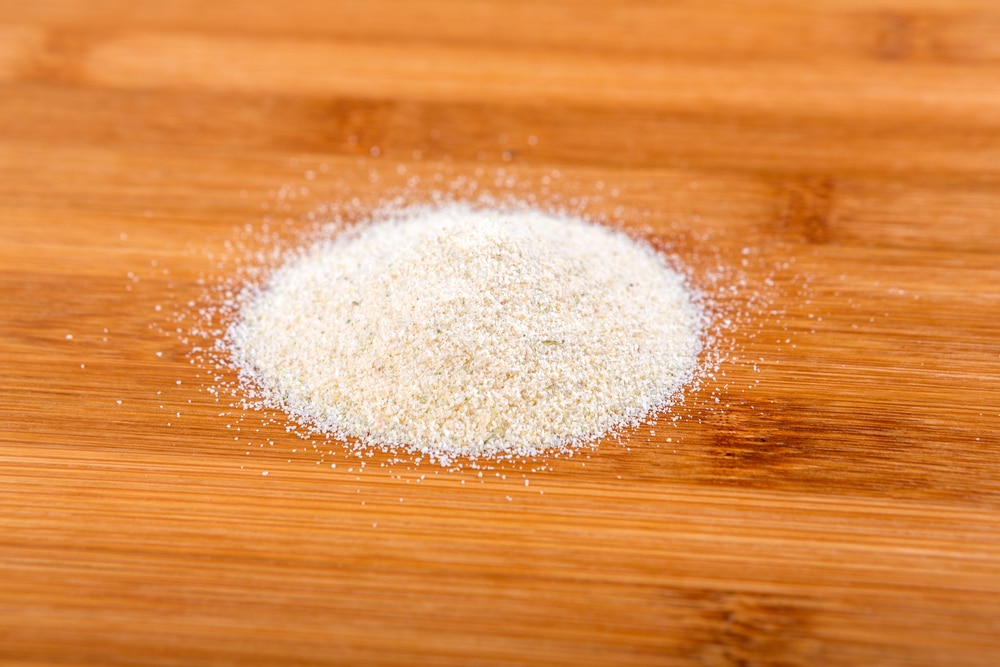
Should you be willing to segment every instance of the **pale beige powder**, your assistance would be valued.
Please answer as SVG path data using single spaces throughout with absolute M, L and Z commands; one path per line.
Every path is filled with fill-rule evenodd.
M 575 218 L 530 210 L 485 210 L 452 203 L 438 208 L 411 207 L 310 247 L 275 272 L 267 284 L 247 294 L 227 337 L 233 360 L 257 402 L 282 409 L 312 429 L 372 445 L 423 452 L 446 464 L 458 457 L 521 456 L 591 440 L 628 425 L 669 404 L 696 374 L 706 318 L 682 277 L 648 246 L 610 229 Z

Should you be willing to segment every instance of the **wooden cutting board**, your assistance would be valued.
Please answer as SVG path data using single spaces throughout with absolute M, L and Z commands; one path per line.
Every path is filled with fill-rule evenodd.
M 0 5 L 0 663 L 14 665 L 626 664 L 775 665 L 997 665 L 1000 659 L 1000 6 L 975 0 L 694 2 L 454 1 L 130 3 L 118 0 L 62 1 Z M 562 205 L 617 221 L 674 253 L 733 320 L 718 342 L 728 359 L 674 415 L 573 456 L 450 471 L 431 464 L 350 457 L 337 443 L 314 444 L 286 431 L 280 419 L 234 409 L 207 390 L 233 378 L 192 358 L 189 331 L 211 285 L 230 276 L 265 227 L 287 234 L 329 203 L 363 212 L 394 192 L 422 202 L 435 190 L 471 196 L 483 190 Z

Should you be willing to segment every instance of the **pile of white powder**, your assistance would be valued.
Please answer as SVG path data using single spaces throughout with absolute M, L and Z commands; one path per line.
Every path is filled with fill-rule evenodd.
M 675 400 L 696 374 L 706 318 L 682 276 L 651 248 L 621 233 L 577 218 L 530 210 L 493 210 L 450 204 L 399 210 L 307 247 L 275 271 L 266 283 L 247 291 L 227 337 L 230 353 L 254 402 L 283 410 L 309 429 L 369 446 L 422 452 L 445 464 L 457 458 L 525 456 L 594 439 L 638 421 Z

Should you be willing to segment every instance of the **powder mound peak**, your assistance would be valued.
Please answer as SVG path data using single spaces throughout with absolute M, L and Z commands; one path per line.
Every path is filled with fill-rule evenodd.
M 694 376 L 702 346 L 703 315 L 682 277 L 648 246 L 610 229 L 575 218 L 531 210 L 485 210 L 456 204 L 436 208 L 410 207 L 315 244 L 292 257 L 246 299 L 227 336 L 235 364 L 266 405 L 281 408 L 313 430 L 371 445 L 423 452 L 444 463 L 464 457 L 521 456 L 595 439 L 665 406 Z

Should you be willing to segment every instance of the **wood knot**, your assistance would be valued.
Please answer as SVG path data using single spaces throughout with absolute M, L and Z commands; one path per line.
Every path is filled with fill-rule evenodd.
M 931 16 L 924 14 L 903 14 L 895 12 L 885 12 L 874 15 L 872 53 L 876 59 L 887 62 L 895 62 L 920 60 L 927 61 L 938 61 L 947 56 L 947 49 L 943 49 L 942 38 L 951 29 L 948 24 L 955 19 L 946 15 Z
M 881 17 L 876 38 L 876 54 L 879 59 L 891 61 L 898 61 L 906 59 L 912 50 L 912 20 L 907 16 L 891 13 Z
M 835 184 L 832 178 L 828 176 L 798 178 L 786 183 L 785 188 L 784 208 L 780 216 L 781 224 L 787 235 L 796 236 L 805 242 L 817 244 L 827 243 L 831 240 L 830 221 L 834 202 Z
M 763 595 L 748 593 L 717 593 L 711 601 L 716 617 L 714 629 L 699 656 L 702 664 L 723 667 L 744 667 L 752 665 L 811 665 L 817 656 L 818 643 L 811 638 L 810 624 L 812 611 L 803 601 L 785 596 Z
M 53 28 L 46 31 L 43 43 L 30 62 L 25 73 L 28 78 L 49 83 L 78 83 L 81 77 L 81 71 L 90 52 L 106 35 L 96 30 L 74 30 Z

